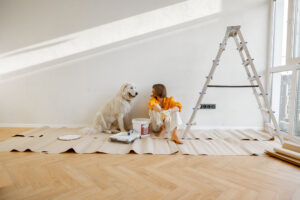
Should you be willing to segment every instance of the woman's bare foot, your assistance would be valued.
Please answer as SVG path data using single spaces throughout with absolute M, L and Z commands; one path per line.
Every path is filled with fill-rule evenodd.
M 155 136 L 159 137 L 165 133 L 166 131 L 165 127 L 163 126 L 162 125 L 160 132 L 156 133 Z
M 172 132 L 171 142 L 172 141 L 173 141 L 178 144 L 183 144 L 183 142 L 178 138 L 177 131 L 177 126 Z

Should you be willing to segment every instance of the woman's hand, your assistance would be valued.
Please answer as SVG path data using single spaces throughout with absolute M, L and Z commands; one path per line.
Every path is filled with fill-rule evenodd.
M 153 110 L 157 112 L 161 112 L 162 110 L 159 104 L 157 104 L 153 106 Z
M 179 110 L 179 109 L 176 105 L 175 107 L 168 109 L 172 112 L 178 112 Z

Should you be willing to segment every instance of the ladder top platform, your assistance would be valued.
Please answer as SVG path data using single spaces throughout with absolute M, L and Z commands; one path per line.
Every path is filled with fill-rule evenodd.
M 240 30 L 241 26 L 227 26 L 227 32 L 230 34 L 227 36 L 232 37 L 236 35 L 238 30 Z

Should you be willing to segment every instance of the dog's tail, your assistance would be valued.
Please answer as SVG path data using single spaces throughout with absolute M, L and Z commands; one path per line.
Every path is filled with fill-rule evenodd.
M 93 125 L 92 127 L 87 127 L 80 130 L 80 133 L 85 134 L 95 134 L 103 132 L 104 128 L 105 130 L 106 124 L 102 114 L 100 113 L 102 112 L 98 112 L 94 120 Z

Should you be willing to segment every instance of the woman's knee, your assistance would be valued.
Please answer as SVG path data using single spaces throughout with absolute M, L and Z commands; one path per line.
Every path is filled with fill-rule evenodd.
M 150 119 L 160 119 L 161 117 L 161 116 L 160 112 L 155 111 L 153 110 L 149 110 L 149 113 Z
M 160 114 L 160 112 L 153 110 L 149 110 L 150 113 L 159 114 Z

